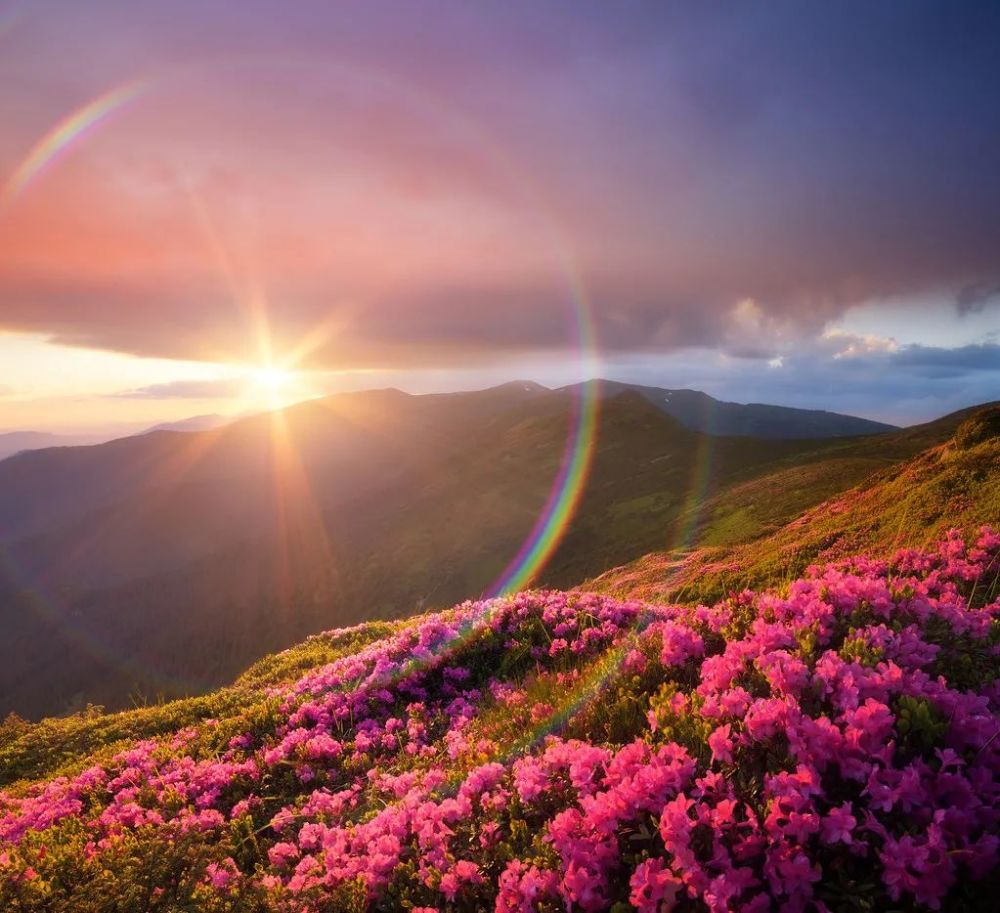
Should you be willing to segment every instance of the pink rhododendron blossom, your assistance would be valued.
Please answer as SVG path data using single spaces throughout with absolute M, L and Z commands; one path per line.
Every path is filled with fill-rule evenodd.
M 678 894 L 682 891 L 683 884 L 668 871 L 661 859 L 648 859 L 638 865 L 631 877 L 629 901 L 638 913 L 667 913 L 674 908 Z

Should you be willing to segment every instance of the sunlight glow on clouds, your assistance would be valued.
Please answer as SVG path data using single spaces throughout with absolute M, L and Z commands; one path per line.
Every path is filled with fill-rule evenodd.
M 6 377 L 19 379 L 14 386 L 20 396 L 44 396 L 74 392 L 78 395 L 109 395 L 133 385 L 191 379 L 219 379 L 231 371 L 227 366 L 169 359 L 152 359 L 94 349 L 53 344 L 42 334 L 0 332 L 0 360 Z
M 834 328 L 826 330 L 821 338 L 835 347 L 831 357 L 836 360 L 853 358 L 869 354 L 894 352 L 899 349 L 899 345 L 894 338 L 886 338 L 874 335 L 859 336 L 841 329 Z

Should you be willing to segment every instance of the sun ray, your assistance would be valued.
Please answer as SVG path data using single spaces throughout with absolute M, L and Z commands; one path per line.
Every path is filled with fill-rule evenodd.
M 277 409 L 268 415 L 270 434 L 270 469 L 275 520 L 275 552 L 272 556 L 275 581 L 275 593 L 279 610 L 286 614 L 292 614 L 297 584 L 305 589 L 302 598 L 308 598 L 309 578 L 298 571 L 312 569 L 313 573 L 332 573 L 335 564 L 320 500 L 313 489 L 285 411 Z

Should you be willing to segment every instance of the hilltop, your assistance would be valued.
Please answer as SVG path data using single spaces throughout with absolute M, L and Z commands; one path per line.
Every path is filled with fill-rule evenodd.
M 665 413 L 676 419 L 689 429 L 715 435 L 784 439 L 821 439 L 879 434 L 899 429 L 895 425 L 823 410 L 796 408 L 757 403 L 739 403 L 719 400 L 701 391 L 688 388 L 674 389 L 599 379 L 587 383 L 596 387 L 599 396 L 609 398 L 625 391 L 634 391 Z
M 109 437 L 105 435 L 95 434 L 59 434 L 47 432 L 23 431 L 0 432 L 0 461 L 17 454 L 25 451 L 56 447 L 81 446 L 105 442 Z

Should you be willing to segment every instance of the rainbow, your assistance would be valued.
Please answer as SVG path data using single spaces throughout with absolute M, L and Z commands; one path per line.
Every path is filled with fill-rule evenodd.
M 524 588 L 537 576 L 560 543 L 576 510 L 585 487 L 592 458 L 597 424 L 597 383 L 583 383 L 578 387 L 579 393 L 574 397 L 570 412 L 570 430 L 559 469 L 543 509 L 521 547 L 488 592 L 490 596 L 506 595 Z
M 39 175 L 72 147 L 113 115 L 139 96 L 146 88 L 145 80 L 137 80 L 109 91 L 69 114 L 53 126 L 44 136 L 39 139 L 11 175 L 0 193 L 0 204 L 7 203 L 16 197 Z
M 597 430 L 599 383 L 584 376 L 584 382 L 577 386 L 570 409 L 569 430 L 560 466 L 542 511 L 519 550 L 486 593 L 492 597 L 510 594 L 526 587 L 536 578 L 564 537 L 585 489 L 593 454 Z M 569 282 L 570 300 L 576 325 L 578 350 L 585 375 L 597 365 L 595 335 L 586 295 L 568 252 L 564 252 L 566 275 Z

